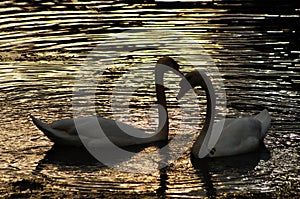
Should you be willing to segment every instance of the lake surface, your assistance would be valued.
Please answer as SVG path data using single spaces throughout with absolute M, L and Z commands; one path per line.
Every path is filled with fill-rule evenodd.
M 1 14 L 0 19 L 0 107 L 1 140 L 0 157 L 0 196 L 5 198 L 46 197 L 67 197 L 71 198 L 94 197 L 171 197 L 195 198 L 204 197 L 219 197 L 223 198 L 240 197 L 299 197 L 300 181 L 299 173 L 300 109 L 300 36 L 300 8 L 295 1 L 242 0 L 238 1 L 195 1 L 186 3 L 169 1 L 77 1 L 5 1 L 0 3 Z M 95 98 L 96 108 L 82 100 L 76 101 L 83 115 L 96 115 L 118 119 L 141 128 L 155 129 L 157 118 L 150 118 L 156 102 L 152 68 L 157 60 L 164 55 L 172 56 L 181 66 L 181 71 L 185 73 L 191 71 L 193 66 L 184 60 L 184 54 L 196 56 L 203 53 L 212 60 L 203 60 L 200 65 L 205 66 L 212 61 L 217 68 L 223 80 L 226 93 L 227 117 L 239 117 L 254 114 L 267 107 L 272 117 L 272 124 L 262 146 L 259 151 L 239 156 L 206 160 L 191 158 L 189 150 L 167 167 L 147 174 L 125 172 L 109 168 L 97 161 L 85 150 L 57 147 L 34 126 L 29 116 L 33 115 L 45 122 L 73 117 L 74 109 L 74 88 L 86 86 L 77 79 L 82 76 L 82 71 L 92 71 L 98 81 Z M 171 76 L 167 78 L 170 89 L 167 93 L 170 118 L 170 137 L 176 135 L 180 122 L 181 111 L 172 88 L 177 89 L 178 78 Z M 113 109 L 111 96 L 115 87 L 122 85 L 130 85 L 135 91 L 130 100 L 128 113 L 118 106 Z M 200 123 L 204 119 L 206 106 L 204 97 L 199 88 Z M 88 65 L 87 56 L 93 55 L 106 61 L 104 65 Z M 190 118 L 183 128 L 194 128 L 195 133 L 202 129 L 196 125 L 197 119 Z M 120 99 L 129 97 L 125 87 L 122 92 L 117 92 Z M 155 150 L 157 146 L 150 146 L 140 150 Z M 137 80 L 143 80 L 144 84 Z

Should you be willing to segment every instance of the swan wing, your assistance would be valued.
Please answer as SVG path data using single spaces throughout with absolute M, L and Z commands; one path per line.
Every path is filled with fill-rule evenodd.
M 31 117 L 31 118 L 33 122 L 37 127 L 40 130 L 52 141 L 60 145 L 73 146 L 80 146 L 82 145 L 79 137 L 77 136 L 71 135 L 66 132 L 66 131 L 59 128 L 53 128 L 51 125 L 44 123 L 32 116 Z
M 94 147 L 96 146 L 103 147 L 111 145 L 113 143 L 118 146 L 127 146 L 139 144 L 143 144 L 157 141 L 162 140 L 157 136 L 152 136 L 146 133 L 142 130 L 126 124 L 124 123 L 100 117 L 86 117 L 73 119 L 73 118 L 56 121 L 50 124 L 44 123 L 37 119 L 32 116 L 32 120 L 37 127 L 52 141 L 57 144 L 61 145 L 72 146 L 81 146 L 83 141 L 89 145 Z M 80 132 L 80 136 L 78 136 L 78 131 Z
M 235 155 L 248 152 L 255 150 L 259 146 L 261 126 L 259 121 L 250 117 L 245 118 L 235 119 L 226 119 L 225 121 L 223 130 L 215 146 L 212 150 L 209 156 L 213 157 L 226 156 Z
M 85 139 L 89 144 L 89 146 L 98 147 L 109 146 L 113 143 L 118 146 L 127 146 L 147 143 L 152 141 L 150 137 L 149 139 L 145 138 L 145 131 L 122 122 L 104 118 L 98 117 L 92 119 L 80 118 L 76 123 L 76 130 L 80 130 L 80 138 Z
M 229 118 L 225 120 L 223 129 L 218 141 L 215 146 L 212 150 L 209 156 L 215 157 L 220 156 L 224 156 L 235 155 L 244 153 L 252 151 L 259 147 L 259 143 L 263 140 L 270 125 L 271 121 L 271 117 L 268 111 L 265 109 L 255 116 L 235 119 L 231 119 Z

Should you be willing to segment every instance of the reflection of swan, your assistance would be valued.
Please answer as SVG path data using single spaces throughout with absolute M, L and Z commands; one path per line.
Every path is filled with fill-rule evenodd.
M 203 183 L 203 187 L 206 191 L 206 196 L 210 198 L 214 198 L 218 195 L 216 190 L 223 186 L 223 182 L 230 186 L 228 183 L 228 179 L 235 179 L 240 182 L 241 178 L 246 175 L 247 176 L 259 163 L 262 160 L 266 161 L 270 159 L 270 153 L 267 149 L 263 143 L 262 143 L 256 151 L 251 152 L 237 155 L 233 156 L 222 157 L 212 158 L 208 157 L 204 158 L 196 158 L 191 154 L 191 162 L 196 171 L 195 171 Z M 233 182 L 231 185 L 235 186 L 237 185 Z
M 207 164 L 208 164 L 209 168 L 208 168 L 210 172 L 222 172 L 226 170 L 234 170 L 236 174 L 237 173 L 241 175 L 253 170 L 258 165 L 261 160 L 265 161 L 269 160 L 271 156 L 269 151 L 264 144 L 265 143 L 261 143 L 257 149 L 257 150 L 247 153 L 240 154 L 233 156 L 222 157 L 212 158 L 208 157 L 200 159 L 193 156 L 191 156 L 191 161 L 193 165 L 193 167 L 197 169 L 201 169 L 203 165 L 201 165 L 202 163 Z
M 157 96 L 159 120 L 158 132 L 152 136 L 145 137 L 145 132 L 142 130 L 123 123 L 121 122 L 99 117 L 88 117 L 73 119 L 65 119 L 53 122 L 52 124 L 46 124 L 32 117 L 34 124 L 51 140 L 58 145 L 71 146 L 81 146 L 83 142 L 88 144 L 88 146 L 106 146 L 110 145 L 110 142 L 102 136 L 99 131 L 99 124 L 109 140 L 118 146 L 126 146 L 149 143 L 168 139 L 168 117 L 166 103 L 165 89 L 163 85 L 163 74 L 172 68 L 177 71 L 179 70 L 179 65 L 171 58 L 165 57 L 160 59 L 159 59 L 156 65 L 155 70 L 156 96 Z M 136 137 L 128 135 L 126 132 L 131 134 L 143 136 L 144 137 Z M 80 139 L 77 131 L 80 128 Z
M 76 166 L 76 165 L 80 166 L 84 165 L 85 166 L 97 165 L 99 167 L 101 166 L 106 167 L 100 163 L 96 158 L 89 153 L 87 149 L 83 148 L 75 147 L 71 147 L 61 146 L 54 144 L 51 149 L 47 151 L 45 157 L 41 160 L 39 162 L 36 170 L 40 169 L 41 170 L 44 164 L 48 164 L 67 165 L 71 165 Z
M 213 157 L 228 156 L 240 154 L 249 152 L 258 149 L 260 144 L 265 136 L 267 130 L 270 125 L 271 118 L 266 108 L 257 115 L 253 117 L 249 117 L 236 119 L 227 119 L 225 120 L 222 132 L 216 144 L 213 149 L 209 152 L 208 156 Z M 192 87 L 201 86 L 205 90 L 207 98 L 207 114 L 204 126 L 198 138 L 194 144 L 192 151 L 194 156 L 202 158 L 203 154 L 200 150 L 205 139 L 206 135 L 214 135 L 213 126 L 219 123 L 214 124 L 214 117 L 216 101 L 215 100 L 215 94 L 212 83 L 207 75 L 202 71 L 195 70 L 189 73 L 184 77 L 188 80 Z M 181 88 L 178 95 L 178 98 L 181 98 L 191 87 L 181 82 Z

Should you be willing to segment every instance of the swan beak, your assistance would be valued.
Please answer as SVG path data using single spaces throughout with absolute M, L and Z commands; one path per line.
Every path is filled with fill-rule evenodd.
M 180 100 L 191 88 L 189 85 L 185 84 L 181 86 L 176 98 L 178 100 Z

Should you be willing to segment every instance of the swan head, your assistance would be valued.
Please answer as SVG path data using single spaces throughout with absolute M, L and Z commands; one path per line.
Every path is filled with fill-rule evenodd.
M 196 86 L 200 86 L 206 90 L 207 84 L 205 80 L 206 78 L 207 80 L 207 76 L 204 71 L 200 70 L 195 70 L 186 74 L 179 84 L 180 88 L 180 90 L 177 96 L 177 99 L 181 99 L 189 90 L 195 88 Z
M 168 66 L 177 71 L 179 71 L 179 67 L 180 68 L 177 62 L 173 59 L 170 57 L 166 56 L 161 58 L 157 61 L 157 64 L 165 65 Z

